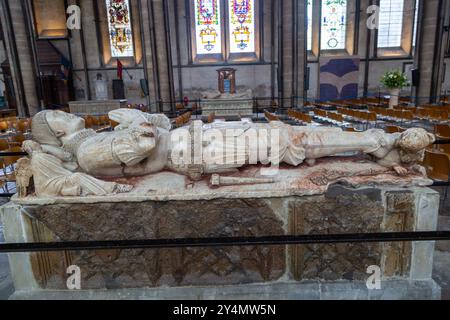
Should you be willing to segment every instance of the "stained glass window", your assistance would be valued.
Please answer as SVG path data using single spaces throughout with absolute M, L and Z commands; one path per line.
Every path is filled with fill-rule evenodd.
M 134 57 L 133 39 L 131 22 L 129 8 L 129 0 L 106 0 L 107 13 L 108 19 L 110 41 L 111 53 L 111 57 Z
M 322 0 L 322 12 L 321 17 L 322 21 L 321 26 L 321 50 L 328 50 L 345 49 L 346 45 L 346 41 L 347 1 L 345 0 Z
M 308 51 L 312 50 L 312 12 L 313 14 L 312 0 L 308 0 L 307 5 L 307 49 Z
M 378 47 L 383 48 L 401 47 L 402 33 L 404 4 L 404 0 L 380 0 L 380 5 L 378 39 Z
M 255 0 L 228 0 L 229 4 L 229 19 L 230 53 L 250 53 L 255 52 Z
M 222 49 L 221 20 L 220 5 L 219 0 L 194 0 L 195 4 L 195 16 L 196 38 L 196 42 L 197 54 L 216 54 L 221 53 Z

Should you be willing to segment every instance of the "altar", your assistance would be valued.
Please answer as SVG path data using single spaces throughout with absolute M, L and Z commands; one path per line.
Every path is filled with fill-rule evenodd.
M 247 90 L 244 92 L 237 93 L 236 86 L 236 70 L 231 68 L 223 68 L 218 70 L 218 91 L 211 91 L 202 93 L 201 107 L 204 116 L 214 115 L 218 117 L 245 117 L 253 115 L 253 94 L 251 89 Z
M 217 98 L 218 99 L 203 99 L 201 102 L 201 108 L 204 116 L 209 116 L 213 114 L 218 117 L 231 117 L 235 116 L 244 117 L 253 116 L 253 100 L 250 98 L 237 98 L 231 95 L 230 96 Z

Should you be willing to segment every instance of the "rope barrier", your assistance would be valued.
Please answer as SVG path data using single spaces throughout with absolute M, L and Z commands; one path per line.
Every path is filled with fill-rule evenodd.
M 180 248 L 219 247 L 248 246 L 267 246 L 290 245 L 321 244 L 356 243 L 410 242 L 409 241 L 419 242 L 430 241 L 450 241 L 450 231 L 437 231 L 433 232 L 410 232 L 388 233 L 371 233 L 320 235 L 296 235 L 251 237 L 198 238 L 174 239 L 119 240 L 107 241 L 78 241 L 39 243 L 12 243 L 0 244 L 0 253 L 52 252 L 65 251 L 119 250 L 132 249 L 157 249 Z

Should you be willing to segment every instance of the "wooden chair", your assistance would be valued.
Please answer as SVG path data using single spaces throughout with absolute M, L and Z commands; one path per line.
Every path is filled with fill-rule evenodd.
M 4 151 L 8 150 L 10 146 L 9 147 L 9 142 L 5 139 L 0 139 L 0 151 Z
M 450 125 L 448 124 L 439 124 L 435 125 L 435 134 L 440 137 L 446 138 L 450 138 Z
M 207 123 L 210 124 L 214 122 L 215 120 L 215 113 L 211 113 L 208 117 L 207 119 Z
M 92 116 L 87 116 L 83 119 L 85 119 L 85 127 L 89 129 L 92 129 L 94 126 L 94 121 Z
M 303 122 L 311 124 L 313 120 L 311 116 L 309 115 L 304 114 L 303 117 L 304 115 L 303 120 Z
M 105 126 L 110 125 L 110 121 L 108 116 L 107 115 L 103 115 L 99 117 L 99 121 L 101 126 Z
M 402 113 L 402 119 L 406 121 L 407 122 L 412 122 L 414 119 L 414 115 L 412 111 L 403 110 Z
M 265 111 L 265 115 L 266 119 L 270 122 L 275 121 L 280 121 L 279 117 L 273 114 L 268 112 L 269 111 Z
M 178 127 L 178 128 L 183 126 L 183 119 L 181 115 L 179 118 L 178 116 L 175 120 L 175 126 Z
M 369 111 L 367 120 L 372 123 L 376 123 L 378 119 L 377 114 L 376 112 L 370 112 Z
M 430 178 L 440 181 L 449 181 L 450 169 L 450 158 L 446 154 L 439 152 L 435 152 L 426 150 L 425 152 L 424 165 Z
M 112 129 L 113 127 L 113 129 L 116 128 L 119 124 L 119 123 L 114 121 L 110 119 L 109 118 L 109 123 Z
M 444 144 L 440 145 L 437 146 L 439 146 L 439 150 L 444 153 L 449 157 L 450 157 L 450 144 Z
M 397 126 L 393 125 L 387 125 L 385 129 L 386 132 L 391 134 L 393 133 L 397 133 L 405 131 L 401 128 Z
M 100 119 L 98 117 L 92 116 L 92 121 L 94 129 L 95 128 L 99 128 L 101 125 Z
M 25 133 L 29 132 L 31 128 L 30 121 L 27 119 L 20 119 L 18 123 L 17 128 L 19 132 Z
M 0 130 L 1 132 L 5 132 L 7 131 L 9 127 L 7 122 L 6 121 L 2 121 L 1 123 L 0 121 Z
M 10 139 L 10 146 L 17 147 L 21 147 L 23 143 L 26 139 L 25 135 L 23 134 L 19 134 L 12 136 Z

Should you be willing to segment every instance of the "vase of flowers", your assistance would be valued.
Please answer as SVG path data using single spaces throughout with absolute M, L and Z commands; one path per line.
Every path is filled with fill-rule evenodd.
M 390 96 L 390 100 L 389 107 L 392 108 L 399 104 L 399 99 L 400 93 L 402 88 L 406 87 L 408 84 L 408 80 L 405 74 L 399 71 L 395 70 L 396 71 L 389 71 L 384 74 L 380 81 L 382 86 L 389 90 Z

